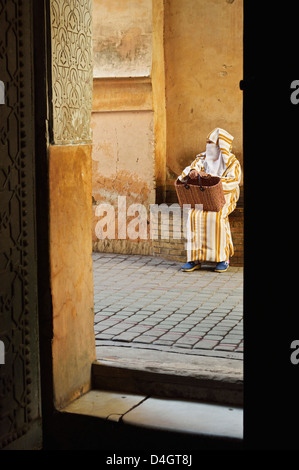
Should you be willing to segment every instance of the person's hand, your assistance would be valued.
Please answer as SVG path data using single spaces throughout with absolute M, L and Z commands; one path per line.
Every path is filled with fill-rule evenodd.
M 210 175 L 209 174 L 204 172 L 205 171 L 200 171 L 199 173 L 200 177 L 209 177 Z
M 191 179 L 195 179 L 198 178 L 198 174 L 200 174 L 195 170 L 194 169 L 189 172 L 189 176 Z

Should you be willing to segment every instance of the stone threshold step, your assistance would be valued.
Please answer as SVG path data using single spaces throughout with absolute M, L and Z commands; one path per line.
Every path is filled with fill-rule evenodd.
M 101 390 L 91 390 L 65 407 L 61 412 L 64 415 L 79 415 L 99 419 L 102 426 L 106 424 L 107 432 L 111 432 L 114 437 L 111 448 L 115 450 L 131 445 L 132 449 L 155 445 L 159 442 L 162 448 L 170 442 L 172 446 L 177 442 L 195 444 L 197 439 L 206 446 L 210 442 L 226 445 L 242 445 L 243 439 L 243 411 L 241 407 L 182 400 L 175 400 L 167 398 L 160 398 L 143 395 Z M 105 445 L 105 437 L 99 436 L 99 446 Z M 146 438 L 148 430 L 153 433 L 150 440 Z M 145 442 L 141 443 L 144 435 Z M 126 443 L 129 436 L 131 440 Z M 135 437 L 132 441 L 135 431 Z
M 243 406 L 243 359 L 236 359 L 236 354 L 231 358 L 212 355 L 208 356 L 205 351 L 200 355 L 189 355 L 161 350 L 141 349 L 112 346 L 97 348 L 97 360 L 92 365 L 92 389 L 113 390 L 128 393 L 135 393 L 177 399 L 198 400 L 239 406 Z

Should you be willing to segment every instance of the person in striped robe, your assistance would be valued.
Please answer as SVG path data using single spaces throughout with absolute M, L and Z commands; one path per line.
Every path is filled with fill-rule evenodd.
M 194 161 L 187 167 L 183 171 L 179 177 L 179 181 L 186 181 L 188 177 L 197 178 L 199 174 L 203 176 L 207 174 L 220 177 L 222 184 L 226 203 L 219 212 L 213 212 L 194 209 L 190 209 L 188 213 L 186 230 L 187 248 L 187 258 L 188 262 L 181 268 L 183 271 L 190 272 L 200 268 L 202 262 L 216 262 L 215 272 L 225 272 L 229 266 L 229 258 L 234 255 L 234 250 L 228 217 L 235 208 L 240 194 L 239 186 L 241 178 L 241 166 L 235 155 L 231 153 L 233 137 L 226 131 L 220 128 L 216 128 L 207 135 L 207 140 L 206 151 L 197 155 Z

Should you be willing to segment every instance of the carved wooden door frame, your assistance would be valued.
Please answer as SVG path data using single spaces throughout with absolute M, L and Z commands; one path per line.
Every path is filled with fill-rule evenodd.
M 0 78 L 4 84 L 5 104 L 0 105 L 0 233 L 1 245 L 0 278 L 0 336 L 4 344 L 5 354 L 4 364 L 0 364 L 0 449 L 33 449 L 42 447 L 42 432 L 38 311 L 36 203 L 36 173 L 35 82 L 34 78 L 35 72 L 34 56 L 36 52 L 34 44 L 36 37 L 34 29 L 37 2 L 33 0 L 0 0 Z

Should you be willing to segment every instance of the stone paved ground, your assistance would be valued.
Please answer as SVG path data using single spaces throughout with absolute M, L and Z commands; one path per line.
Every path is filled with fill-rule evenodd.
M 198 354 L 213 355 L 217 353 L 217 357 L 228 357 L 241 358 L 243 351 L 243 268 L 232 267 L 224 274 L 215 273 L 212 266 L 205 266 L 200 270 L 189 273 L 180 271 L 180 264 L 157 257 L 106 253 L 93 253 L 94 279 L 94 296 L 95 318 L 94 323 L 96 346 L 105 345 L 130 346 L 140 348 L 151 348 L 179 352 L 183 354 Z

